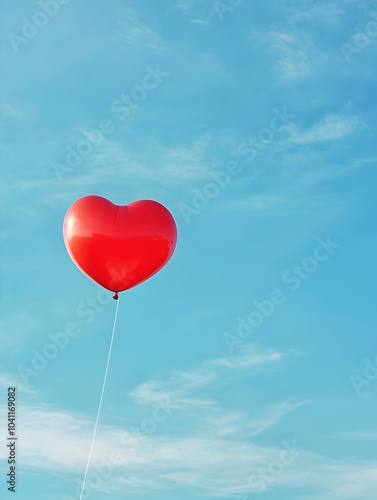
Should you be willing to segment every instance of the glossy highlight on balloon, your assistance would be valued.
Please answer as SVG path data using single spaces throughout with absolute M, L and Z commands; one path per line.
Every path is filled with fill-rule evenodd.
M 123 206 L 119 206 L 100 196 L 90 195 L 79 199 L 67 210 L 63 225 L 63 231 L 64 241 L 70 256 L 83 273 L 100 285 L 116 294 L 136 286 L 157 273 L 170 259 L 175 249 L 177 238 L 177 228 L 173 216 L 162 204 L 152 200 L 140 200 Z

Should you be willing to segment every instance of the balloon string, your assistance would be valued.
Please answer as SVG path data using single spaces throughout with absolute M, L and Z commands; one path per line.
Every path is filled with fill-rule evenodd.
M 109 350 L 108 355 L 105 372 L 102 388 L 98 409 L 96 419 L 92 440 L 89 454 L 85 472 L 83 483 L 80 496 L 80 500 L 82 500 L 83 494 L 85 489 L 86 481 L 91 459 L 94 444 L 100 415 L 104 393 L 106 384 L 111 355 L 117 318 L 118 313 L 119 301 L 117 302 L 114 321 Z

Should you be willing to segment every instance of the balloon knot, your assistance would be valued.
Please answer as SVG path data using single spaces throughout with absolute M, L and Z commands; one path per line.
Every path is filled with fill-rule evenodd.
M 113 298 L 114 300 L 118 300 L 118 293 L 116 293 L 118 292 L 114 293 Z

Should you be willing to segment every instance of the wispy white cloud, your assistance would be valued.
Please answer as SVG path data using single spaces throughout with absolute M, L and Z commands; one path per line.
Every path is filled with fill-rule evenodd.
M 340 431 L 335 435 L 342 438 L 345 437 L 360 439 L 377 439 L 377 429 L 371 429 L 369 430 L 362 430 L 344 431 Z
M 9 374 L 3 374 L 1 375 L 0 376 L 0 393 L 5 390 L 6 390 L 10 387 L 16 387 L 18 391 L 22 391 L 23 394 L 34 395 L 38 393 L 32 389 L 31 388 L 26 386 L 22 383 L 17 380 L 15 383 L 15 379 Z
M 271 31 L 268 37 L 271 45 L 272 51 L 276 53 L 278 70 L 280 75 L 287 79 L 291 79 L 308 76 L 311 72 L 312 68 L 312 63 L 317 52 L 315 46 L 305 34 L 301 32 L 275 31 Z
M 192 23 L 204 26 L 208 26 L 210 23 L 215 13 L 215 10 L 213 6 L 213 2 L 204 3 L 200 0 L 179 0 L 167 10 L 167 14 L 177 11 L 182 12 L 189 20 Z
M 277 214 L 285 214 L 290 207 L 296 207 L 299 201 L 289 196 L 285 196 L 269 193 L 258 193 L 260 194 L 251 195 L 240 198 L 229 204 L 228 207 L 232 209 L 236 209 L 258 212 L 267 212 Z
M 220 210 L 241 210 L 278 215 L 285 215 L 291 213 L 296 213 L 299 206 L 301 212 L 313 213 L 320 209 L 341 211 L 347 198 L 347 192 L 340 193 L 338 188 L 335 193 L 331 186 L 331 182 L 352 175 L 356 175 L 361 168 L 367 168 L 377 162 L 374 156 L 369 157 L 353 158 L 347 162 L 337 164 L 327 160 L 327 154 L 335 143 L 354 139 L 357 133 L 367 127 L 366 123 L 357 116 L 342 112 L 327 114 L 313 123 L 304 127 L 292 122 L 287 128 L 287 136 L 283 142 L 288 153 L 282 157 L 278 165 L 268 162 L 273 151 L 267 151 L 262 153 L 267 160 L 263 169 L 259 168 L 253 172 L 249 180 L 244 180 L 245 184 L 253 180 L 253 192 L 240 196 L 223 206 Z M 317 144 L 324 144 L 323 150 L 316 149 Z
M 185 189 L 195 183 L 209 178 L 210 173 L 216 169 L 215 161 L 212 156 L 212 152 L 216 146 L 217 139 L 206 133 L 195 138 L 187 144 L 167 147 L 155 141 L 147 141 L 142 151 L 137 151 L 131 146 L 116 140 L 104 139 L 101 144 L 94 149 L 91 155 L 83 159 L 79 165 L 63 175 L 60 183 L 51 166 L 49 179 L 45 173 L 39 178 L 21 178 L 16 182 L 10 182 L 0 181 L 0 194 L 4 200 L 20 200 L 20 204 L 16 206 L 13 215 L 27 216 L 44 215 L 35 207 L 27 206 L 27 193 L 33 196 L 33 200 L 38 192 L 38 201 L 53 207 L 69 203 L 84 191 L 94 190 L 105 185 L 124 183 L 135 191 L 141 185 L 144 191 L 147 185 L 160 190 L 178 188 Z
M 295 124 L 291 124 L 289 128 L 291 141 L 297 144 L 308 144 L 326 141 L 333 141 L 347 136 L 366 126 L 359 118 L 352 116 L 348 117 L 335 114 L 327 114 L 324 118 L 317 122 L 308 130 L 302 130 Z
M 162 399 L 169 399 L 172 404 L 177 408 L 188 406 L 192 406 L 193 400 L 187 398 L 194 390 L 199 389 L 212 383 L 224 376 L 233 376 L 235 372 L 242 370 L 255 368 L 268 364 L 275 364 L 284 358 L 284 353 L 277 351 L 270 351 L 262 352 L 251 345 L 246 347 L 243 354 L 226 358 L 219 358 L 207 360 L 188 372 L 174 371 L 168 380 L 155 380 L 146 382 L 137 387 L 130 395 L 139 403 L 147 404 Z
M 235 497 L 236 493 L 253 492 L 249 480 L 251 474 L 279 458 L 283 444 L 265 445 L 253 443 L 245 434 L 248 420 L 240 411 L 217 415 L 217 419 L 201 420 L 201 427 L 195 427 L 183 435 L 175 436 L 164 434 L 139 437 L 128 429 L 112 426 L 101 426 L 98 433 L 92 461 L 93 468 L 108 462 L 111 455 L 117 453 L 121 460 L 114 467 L 109 481 L 104 481 L 99 487 L 101 491 L 109 493 L 127 490 L 147 494 L 151 489 L 170 490 L 180 486 L 198 493 L 226 497 Z M 92 421 L 79 415 L 39 405 L 31 407 L 20 407 L 19 420 L 22 427 L 22 453 L 20 457 L 20 465 L 67 474 L 73 481 L 79 471 L 84 469 L 91 438 Z M 306 498 L 336 499 L 340 498 L 373 499 L 377 482 L 377 464 L 374 460 L 348 459 L 335 460 L 309 450 L 296 443 L 294 435 L 285 438 L 297 451 L 298 456 L 295 463 L 272 483 L 266 483 L 267 490 L 279 487 L 304 488 L 314 489 L 318 492 Z M 282 406 L 272 413 L 260 418 L 276 420 L 276 414 L 285 410 Z M 137 448 L 128 444 L 137 439 Z M 124 434 L 129 442 L 124 442 Z M 2 459 L 5 453 L 1 449 Z
M 135 12 L 129 8 L 121 12 L 119 18 L 119 22 L 121 26 L 121 31 L 118 31 L 117 36 L 119 39 L 129 44 L 148 48 L 154 50 L 159 51 L 164 48 L 164 43 L 161 37 L 151 28 L 145 23 L 141 21 Z
M 105 178 L 123 178 L 132 181 L 148 181 L 165 186 L 177 186 L 207 178 L 212 169 L 205 159 L 210 157 L 209 151 L 213 143 L 213 139 L 210 134 L 204 134 L 186 145 L 178 145 L 174 147 L 166 147 L 155 142 L 145 143 L 145 152 L 135 153 L 132 148 L 118 141 L 106 140 L 92 154 L 90 158 L 90 178 L 92 183 L 102 183 Z M 71 177 L 77 176 L 84 180 L 87 174 L 83 174 L 72 172 Z M 69 181 L 69 174 L 62 181 Z M 153 157 L 153 166 L 149 161 Z
M 300 179 L 291 180 L 293 184 L 296 180 L 295 188 L 282 186 L 280 190 L 281 194 L 277 193 L 275 187 L 271 188 L 272 192 L 267 191 L 253 195 L 247 195 L 231 202 L 223 207 L 224 210 L 239 210 L 249 212 L 281 216 L 297 213 L 298 208 L 301 213 L 318 213 L 319 206 L 327 211 L 330 207 L 334 210 L 342 210 L 342 203 L 334 193 L 317 193 L 316 190 L 320 184 L 321 173 L 316 180 L 313 176 L 304 176 Z M 330 179 L 331 177 L 324 174 L 323 181 Z
M 292 0 L 284 5 L 286 12 L 290 19 L 298 22 L 302 22 L 304 21 L 313 25 L 319 21 L 332 24 L 332 25 L 341 21 L 344 14 L 346 12 L 345 5 L 348 1 L 340 0 Z M 356 1 L 360 3 L 359 0 Z
M 18 119 L 23 119 L 25 115 L 25 113 L 19 109 L 4 102 L 0 104 L 0 109 L 5 115 Z
M 331 44 L 324 44 L 318 36 L 318 22 L 331 24 L 330 28 L 334 29 L 334 24 L 342 20 L 343 9 L 340 5 L 327 1 L 294 0 L 290 2 L 281 2 L 278 7 L 280 16 L 285 19 L 284 25 L 278 24 L 272 25 L 266 36 L 262 35 L 260 29 L 255 27 L 252 32 L 252 37 L 262 38 L 264 44 L 268 49 L 276 65 L 276 71 L 279 77 L 290 82 L 310 77 L 331 62 L 339 61 L 339 54 L 334 53 Z M 275 4 L 270 2 L 276 8 Z
M 284 483 L 289 485 L 292 481 L 304 485 L 308 486 L 317 490 L 315 494 L 303 496 L 303 500 L 330 500 L 339 499 L 372 500 L 375 496 L 377 485 L 377 463 L 372 461 L 349 460 L 347 464 L 346 460 L 337 462 L 329 460 L 318 462 L 319 457 L 315 457 L 316 459 L 313 464 L 307 464 L 311 469 L 305 474 L 304 470 L 300 473 L 292 474 L 291 481 L 282 480 Z M 324 472 L 321 478 L 321 470 Z
M 309 169 L 305 167 L 309 160 L 308 156 L 302 162 L 301 168 L 283 169 L 283 174 L 264 178 L 265 186 L 253 194 L 246 194 L 223 205 L 218 210 L 238 210 L 260 214 L 269 214 L 280 216 L 298 213 L 317 214 L 321 211 L 325 213 L 342 213 L 346 207 L 350 195 L 346 192 L 341 193 L 331 187 L 332 182 L 356 174 L 360 169 L 376 163 L 375 159 L 360 161 L 354 161 L 344 165 L 327 165 Z M 311 160 L 311 164 L 315 164 L 315 160 Z
M 92 468 L 100 467 L 117 453 L 117 463 L 112 465 L 111 477 L 100 484 L 97 489 L 106 493 L 125 491 L 148 494 L 151 490 L 168 491 L 179 487 L 204 495 L 230 498 L 239 493 L 252 491 L 249 479 L 252 473 L 274 461 L 280 456 L 284 443 L 261 444 L 260 437 L 270 428 L 310 401 L 284 401 L 246 412 L 239 408 L 225 408 L 208 395 L 212 386 L 224 383 L 237 372 L 240 376 L 265 365 L 274 365 L 284 358 L 284 354 L 278 350 L 263 351 L 251 345 L 243 354 L 228 358 L 210 359 L 188 371 L 171 373 L 168 377 L 142 383 L 131 392 L 133 403 L 151 415 L 159 403 L 165 402 L 170 410 L 170 420 L 164 423 L 163 432 L 156 426 L 155 432 L 140 434 L 136 426 L 100 425 L 92 457 Z M 22 429 L 22 453 L 19 458 L 20 466 L 67 475 L 67 495 L 79 471 L 84 470 L 90 445 L 93 422 L 89 417 L 39 403 L 19 404 L 19 424 Z M 297 451 L 297 460 L 275 482 L 267 484 L 267 489 L 281 487 L 309 487 L 318 491 L 318 498 L 353 498 L 359 500 L 361 491 L 364 499 L 372 499 L 375 491 L 377 463 L 371 460 L 335 460 L 303 448 L 293 435 L 284 437 Z M 4 374 L 0 379 L 0 383 L 7 384 L 9 379 Z M 259 435 L 259 444 L 253 443 L 253 437 Z M 5 418 L 4 410 L 0 410 L 0 419 Z M 5 451 L 0 450 L 0 458 L 4 458 Z M 204 396 L 202 388 L 207 388 Z
M 202 396 L 194 398 L 192 394 L 199 389 L 226 378 L 237 369 L 243 371 L 257 365 L 274 363 L 283 356 L 278 351 L 264 352 L 252 348 L 243 355 L 232 358 L 229 364 L 222 359 L 211 359 L 190 371 L 173 373 L 165 379 L 148 381 L 135 388 L 131 395 L 135 404 L 154 409 L 159 402 L 167 402 L 173 416 L 181 425 L 179 430 L 169 434 L 156 432 L 152 435 L 140 435 L 133 427 L 127 428 L 111 425 L 101 426 L 93 453 L 93 465 L 104 463 L 113 452 L 118 452 L 123 461 L 115 468 L 111 483 L 104 487 L 104 491 L 120 490 L 125 486 L 134 490 L 147 492 L 149 488 L 173 489 L 177 484 L 210 493 L 217 492 L 222 495 L 239 483 L 250 464 L 250 460 L 256 463 L 262 458 L 266 459 L 277 452 L 273 447 L 263 447 L 247 441 L 249 437 L 261 433 L 292 411 L 299 408 L 304 402 L 293 403 L 289 402 L 274 404 L 251 415 L 240 410 L 225 409 L 215 401 Z M 72 476 L 85 467 L 93 423 L 88 417 L 39 403 L 19 406 L 19 424 L 22 428 L 23 449 L 20 458 L 21 465 L 51 471 L 60 470 Z M 216 477 L 221 474 L 223 485 L 219 485 Z M 131 441 L 137 442 L 136 448 L 128 446 Z M 4 376 L 0 380 L 7 384 L 8 379 Z M 125 470 L 129 479 L 124 479 Z
M 236 369 L 249 367 L 272 363 L 282 360 L 285 356 L 284 352 L 276 351 L 271 351 L 261 352 L 250 346 L 249 348 L 245 348 L 244 353 L 236 357 L 219 358 L 207 361 L 203 366 L 212 367 L 217 367 L 236 368 Z

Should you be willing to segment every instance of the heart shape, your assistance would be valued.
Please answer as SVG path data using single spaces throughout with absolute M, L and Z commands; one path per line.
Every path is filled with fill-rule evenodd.
M 113 292 L 120 292 L 131 288 L 141 283 L 159 271 L 170 259 L 175 249 L 177 237 L 177 229 L 173 216 L 164 206 L 154 200 L 140 200 L 123 206 L 119 206 L 100 196 L 92 195 L 78 199 L 68 210 L 64 220 L 63 229 L 64 241 L 71 258 L 81 271 L 101 286 Z

